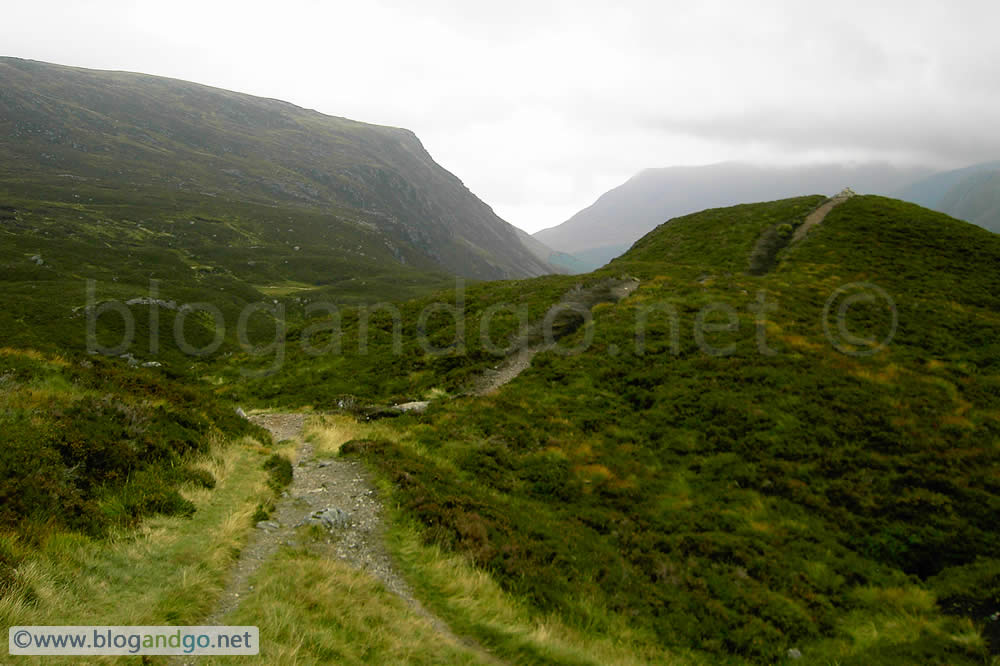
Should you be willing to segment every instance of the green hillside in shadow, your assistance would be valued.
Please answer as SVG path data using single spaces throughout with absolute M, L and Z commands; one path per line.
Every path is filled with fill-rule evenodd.
M 140 225 L 151 216 L 187 213 L 217 219 L 219 209 L 238 208 L 225 220 L 243 247 L 259 245 L 265 230 L 273 234 L 269 244 L 302 249 L 309 263 L 328 280 L 346 279 L 346 268 L 368 268 L 384 276 L 387 263 L 484 279 L 532 276 L 550 271 L 522 245 L 514 228 L 498 217 L 454 176 L 435 163 L 413 132 L 329 116 L 281 102 L 154 76 L 73 68 L 13 58 L 0 58 L 0 205 L 12 206 L 7 197 L 85 206 L 93 202 L 106 217 Z M 264 263 L 275 258 L 259 252 L 246 260 Z M 322 270 L 322 259 L 333 260 L 329 271 Z M 74 224 L 75 217 L 66 217 L 63 226 Z

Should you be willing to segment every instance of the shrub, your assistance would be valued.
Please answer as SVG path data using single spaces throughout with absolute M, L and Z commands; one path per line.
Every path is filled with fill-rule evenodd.
M 279 454 L 272 454 L 264 463 L 263 468 L 269 472 L 269 486 L 276 492 L 280 491 L 291 483 L 293 479 L 293 469 L 290 460 L 286 457 Z
M 95 356 L 78 363 L 49 359 L 37 352 L 4 349 L 0 358 L 7 370 L 0 395 L 0 430 L 5 436 L 0 451 L 0 527 L 25 535 L 44 533 L 34 527 L 78 529 L 96 535 L 112 526 L 130 526 L 149 514 L 190 515 L 195 507 L 176 491 L 184 482 L 207 488 L 214 488 L 215 480 L 208 471 L 190 467 L 191 457 L 207 450 L 208 435 L 221 423 L 233 424 L 227 434 L 253 433 L 258 427 L 230 416 L 234 411 L 202 391 L 153 373 L 126 367 L 124 363 Z

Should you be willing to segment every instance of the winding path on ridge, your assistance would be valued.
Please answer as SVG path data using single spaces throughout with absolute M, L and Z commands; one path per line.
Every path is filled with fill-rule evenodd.
M 834 208 L 856 194 L 848 188 L 847 188 L 828 200 L 807 216 L 805 220 L 795 231 L 791 240 L 790 245 L 795 245 L 805 238 L 810 229 L 821 223 L 829 213 Z
M 503 663 L 473 640 L 456 635 L 445 622 L 423 607 L 395 566 L 384 542 L 383 508 L 367 471 L 361 462 L 338 457 L 316 458 L 311 444 L 303 440 L 302 432 L 306 416 L 301 414 L 270 413 L 251 416 L 252 421 L 270 431 L 275 442 L 291 440 L 297 443 L 297 463 L 293 469 L 293 481 L 277 501 L 271 519 L 253 532 L 232 569 L 229 581 L 213 613 L 203 623 L 207 625 L 220 624 L 252 590 L 250 582 L 262 566 L 275 555 L 281 546 L 317 546 L 322 555 L 368 573 L 384 584 L 387 589 L 403 600 L 419 615 L 426 619 L 445 640 L 472 649 L 487 663 Z M 295 530 L 296 526 L 304 524 L 313 513 L 329 508 L 339 509 L 347 515 L 344 523 L 332 529 L 325 544 L 302 543 Z

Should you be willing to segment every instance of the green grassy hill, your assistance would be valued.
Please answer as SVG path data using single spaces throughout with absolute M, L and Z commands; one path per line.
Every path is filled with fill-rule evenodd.
M 435 403 L 426 414 L 398 419 L 395 436 L 349 445 L 396 485 L 396 498 L 430 540 L 465 555 L 521 600 L 596 634 L 627 628 L 635 651 L 694 649 L 711 663 L 776 663 L 797 649 L 808 663 L 989 663 L 986 635 L 998 650 L 995 613 L 1000 611 L 1000 537 L 995 522 L 1000 500 L 1000 237 L 910 204 L 877 197 L 855 197 L 837 208 L 800 243 L 778 251 L 773 269 L 760 277 L 747 274 L 750 257 L 761 234 L 785 224 L 794 229 L 823 198 L 805 198 L 707 211 L 671 221 L 649 234 L 603 272 L 641 277 L 639 292 L 617 305 L 597 305 L 592 323 L 562 343 L 567 348 L 594 336 L 583 354 L 542 353 L 525 373 L 496 394 Z M 502 646 L 505 638 L 482 625 L 480 639 Z M 846 297 L 843 329 L 834 319 Z
M 25 183 L 3 197 L 0 212 L 0 282 L 2 289 L 0 318 L 5 344 L 51 347 L 58 350 L 83 351 L 88 281 L 94 281 L 94 301 L 148 299 L 153 288 L 157 298 L 177 304 L 211 302 L 229 323 L 224 351 L 236 347 L 235 328 L 239 313 L 250 303 L 286 302 L 289 317 L 297 316 L 308 301 L 327 301 L 343 305 L 419 296 L 454 281 L 437 269 L 401 265 L 376 232 L 304 209 L 279 211 L 271 207 L 237 201 L 221 201 L 165 192 L 111 193 L 80 183 L 49 191 Z M 194 318 L 187 324 L 193 341 L 200 347 L 213 336 L 198 333 L 199 322 Z M 140 327 L 138 339 L 150 339 L 142 325 L 149 320 L 147 308 L 132 307 Z M 173 314 L 165 311 L 163 339 L 172 339 Z M 160 357 L 139 345 L 129 351 L 147 360 Z M 121 323 L 113 314 L 100 319 L 101 328 Z M 181 362 L 164 346 L 165 361 Z
M 930 169 L 919 167 L 896 167 L 886 163 L 837 164 L 833 163 L 777 167 L 738 162 L 724 162 L 718 164 L 645 169 L 618 186 L 604 193 L 590 206 L 580 211 L 561 224 L 536 232 L 535 237 L 555 250 L 571 254 L 597 268 L 623 253 L 634 242 L 665 220 L 706 209 L 749 202 L 775 200 L 809 192 L 834 193 L 847 186 L 864 193 L 888 194 L 931 173 Z

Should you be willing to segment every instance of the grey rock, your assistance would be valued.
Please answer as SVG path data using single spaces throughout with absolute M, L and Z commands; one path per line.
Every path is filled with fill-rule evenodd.
M 236 414 L 240 417 L 246 420 L 248 417 L 244 410 L 241 407 L 237 406 L 235 410 Z
M 147 368 L 157 368 L 162 367 L 162 363 L 155 361 L 150 361 L 142 363 L 142 367 Z
M 422 412 L 426 410 L 429 405 L 429 401 L 414 401 L 395 405 L 395 408 L 403 412 L 407 412 L 411 411 L 418 412 Z
M 256 524 L 256 528 L 261 529 L 267 531 L 274 531 L 280 529 L 280 525 L 276 522 L 272 521 L 261 521 Z
M 170 300 L 156 299 L 148 297 L 138 297 L 126 301 L 125 304 L 129 306 L 140 305 L 155 305 L 170 310 L 177 310 L 178 307 L 175 301 Z
M 337 508 L 327 508 L 313 513 L 302 524 L 318 524 L 329 530 L 348 527 L 350 526 L 350 521 L 349 514 L 341 509 Z
M 800 650 L 796 648 L 790 648 L 787 652 L 788 659 L 796 660 L 802 658 L 802 654 Z

